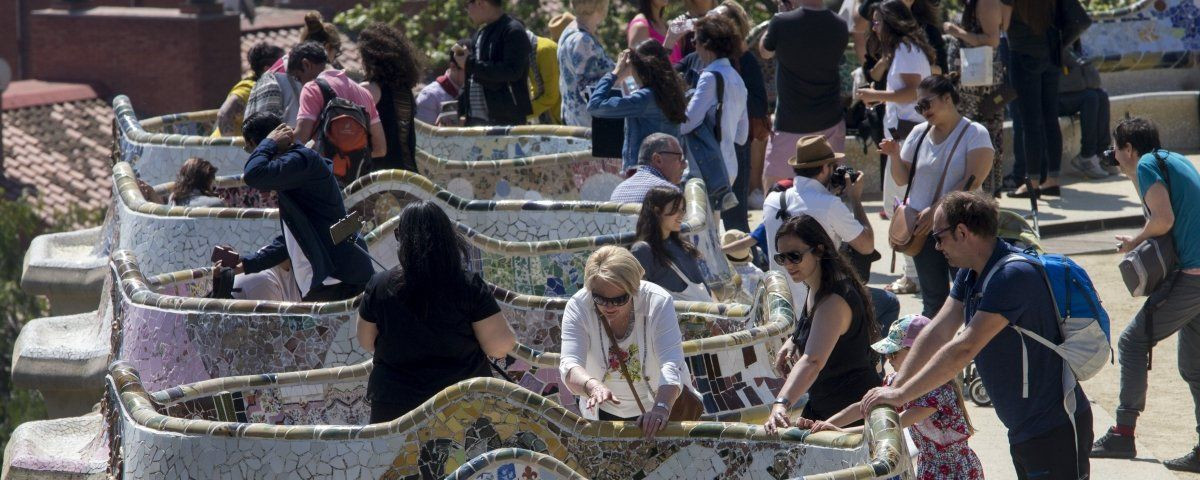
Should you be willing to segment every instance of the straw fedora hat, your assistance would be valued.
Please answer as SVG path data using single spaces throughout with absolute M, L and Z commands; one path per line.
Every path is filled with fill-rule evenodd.
M 575 20 L 575 16 L 569 12 L 562 12 L 551 19 L 548 26 L 551 41 L 558 42 L 563 31 Z
M 802 137 L 797 141 L 796 148 L 796 155 L 790 158 L 788 162 L 789 166 L 797 169 L 801 169 L 818 167 L 841 160 L 846 156 L 844 154 L 834 152 L 827 140 L 821 135 L 810 135 Z

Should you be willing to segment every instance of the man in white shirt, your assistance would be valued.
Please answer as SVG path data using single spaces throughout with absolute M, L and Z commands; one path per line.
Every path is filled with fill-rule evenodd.
M 861 203 L 863 184 L 847 176 L 841 193 L 849 203 L 849 208 L 841 197 L 831 192 L 830 185 L 838 162 L 844 158 L 843 154 L 834 152 L 827 140 L 822 135 L 811 135 L 800 138 L 796 145 L 796 155 L 788 160 L 796 175 L 791 188 L 781 192 L 773 192 L 765 198 L 763 208 L 763 222 L 766 234 L 771 269 L 783 272 L 791 288 L 794 305 L 800 305 L 807 297 L 807 288 L 801 283 L 791 281 L 782 265 L 774 261 L 775 247 L 774 236 L 785 220 L 804 213 L 816 219 L 839 248 L 844 242 L 858 254 L 869 255 L 875 251 L 873 231 Z M 877 320 L 886 327 L 897 317 L 899 306 L 895 296 L 880 289 L 870 288 L 872 299 L 875 306 Z

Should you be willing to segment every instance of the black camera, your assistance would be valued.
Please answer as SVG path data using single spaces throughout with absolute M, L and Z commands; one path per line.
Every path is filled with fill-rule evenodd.
M 1109 148 L 1101 153 L 1099 162 L 1101 166 L 1108 167 L 1114 167 L 1118 166 L 1118 162 L 1116 158 L 1116 152 L 1113 148 Z
M 830 185 L 829 189 L 832 191 L 837 191 L 846 187 L 846 178 L 849 174 L 850 182 L 851 184 L 855 183 L 862 177 L 862 172 L 856 170 L 848 166 L 842 165 L 836 167 L 830 180 Z

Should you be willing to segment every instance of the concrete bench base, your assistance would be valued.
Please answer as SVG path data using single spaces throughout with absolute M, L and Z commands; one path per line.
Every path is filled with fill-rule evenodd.
M 102 241 L 102 226 L 78 231 L 43 235 L 35 237 L 25 255 L 21 283 L 22 290 L 30 294 L 47 296 L 50 300 L 51 312 L 55 315 L 66 315 L 94 310 L 97 305 L 106 274 L 107 256 L 95 253 Z
M 15 387 L 40 390 L 46 405 L 48 415 L 52 418 L 78 415 L 91 411 L 102 395 L 104 378 L 111 351 L 111 315 L 106 309 L 103 315 L 95 311 L 73 315 L 35 319 L 23 327 L 16 341 L 13 354 L 12 377 Z
M 100 413 L 91 413 L 84 416 L 22 423 L 13 433 L 5 450 L 3 469 L 0 476 L 7 480 L 57 479 L 70 480 L 102 480 L 106 478 L 109 458 L 107 442 L 103 435 L 104 422 Z

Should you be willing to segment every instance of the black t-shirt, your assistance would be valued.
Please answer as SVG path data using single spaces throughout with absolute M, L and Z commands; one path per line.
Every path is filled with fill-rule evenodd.
M 777 64 L 776 78 L 778 107 L 776 111 L 775 128 L 780 131 L 792 133 L 813 133 L 832 127 L 843 119 L 840 67 L 849 39 L 849 33 L 846 23 L 832 11 L 799 9 L 775 15 L 770 21 L 763 39 L 764 48 L 774 51 Z
M 875 370 L 877 356 L 870 346 L 872 342 L 870 324 L 874 320 L 865 300 L 860 296 L 856 287 L 845 281 L 832 285 L 830 293 L 840 295 L 852 309 L 851 323 L 846 332 L 839 337 L 826 363 L 809 389 L 810 401 L 823 405 L 829 401 L 840 402 L 839 410 L 853 401 L 845 402 L 845 396 L 860 399 L 869 389 L 879 385 L 880 380 Z M 802 309 L 793 334 L 794 345 L 802 352 L 806 346 L 813 326 L 810 313 Z
M 469 378 L 490 376 L 488 361 L 473 331 L 472 324 L 498 313 L 500 309 L 489 287 L 477 273 L 468 273 L 464 283 L 454 292 L 447 292 L 441 305 L 427 317 L 422 317 L 408 307 L 404 301 L 403 288 L 393 292 L 388 280 L 393 271 L 375 273 L 367 284 L 359 309 L 359 315 L 365 321 L 375 323 L 379 331 L 375 344 L 374 367 L 369 378 L 367 396 L 371 401 L 392 404 L 410 411 L 446 387 Z

